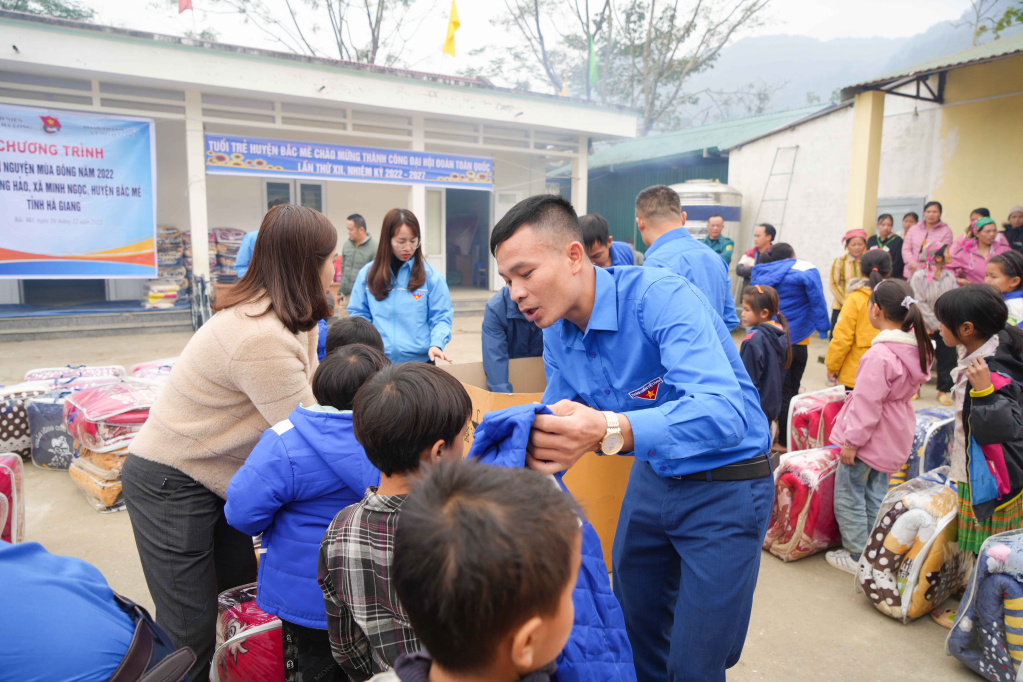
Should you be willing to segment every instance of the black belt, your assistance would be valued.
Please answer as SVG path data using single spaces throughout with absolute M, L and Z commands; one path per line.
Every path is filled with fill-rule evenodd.
M 177 682 L 188 679 L 186 674 L 196 660 L 196 656 L 188 646 L 165 656 L 166 651 L 173 648 L 172 644 L 165 642 L 166 636 L 158 627 L 144 608 L 126 598 L 114 593 L 114 597 L 118 604 L 132 619 L 136 625 L 135 633 L 127 651 L 118 667 L 107 682 Z M 155 653 L 161 658 L 151 667 Z
M 738 481 L 762 478 L 772 474 L 772 469 L 770 459 L 766 453 L 746 460 L 702 472 L 672 477 L 679 480 L 688 480 L 708 482 L 713 481 Z

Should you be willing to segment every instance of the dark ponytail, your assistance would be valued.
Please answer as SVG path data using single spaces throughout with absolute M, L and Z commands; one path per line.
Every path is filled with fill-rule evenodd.
M 934 304 L 934 312 L 939 322 L 952 332 L 958 342 L 963 343 L 957 332 L 965 322 L 971 322 L 978 336 L 986 340 L 1002 331 L 1006 332 L 1011 352 L 1016 356 L 1023 355 L 1023 330 L 1013 326 L 1008 326 L 1008 310 L 1001 294 L 987 284 L 971 284 L 953 290 L 941 295 Z
M 871 294 L 870 303 L 878 306 L 888 320 L 901 324 L 901 332 L 914 332 L 917 340 L 921 370 L 926 373 L 929 369 L 934 356 L 934 351 L 919 304 L 912 297 L 912 290 L 908 284 L 900 280 L 887 280 L 880 283 Z
M 783 369 L 789 369 L 792 362 L 791 338 L 787 321 L 785 317 L 779 310 L 779 298 L 777 292 L 773 287 L 765 285 L 755 285 L 746 287 L 743 291 L 743 302 L 759 315 L 760 311 L 767 310 L 769 318 L 776 318 L 784 331 L 786 336 L 787 343 Z
M 869 286 L 873 289 L 882 281 L 890 277 L 892 267 L 890 254 L 882 249 L 875 248 L 868 251 L 861 257 L 860 263 L 860 267 L 862 275 L 869 279 Z

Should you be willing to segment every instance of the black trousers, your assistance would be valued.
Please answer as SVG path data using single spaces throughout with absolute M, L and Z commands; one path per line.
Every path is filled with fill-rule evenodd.
M 198 682 L 207 679 L 216 641 L 217 599 L 221 591 L 257 581 L 257 568 L 251 537 L 228 526 L 223 511 L 225 501 L 187 475 L 172 467 L 129 455 L 122 468 L 123 493 L 147 584 L 156 607 L 156 621 L 170 636 L 178 647 L 189 646 L 197 656 L 196 661 L 189 673 L 191 679 Z
M 783 379 L 781 412 L 778 421 L 778 442 L 784 446 L 787 442 L 787 422 L 790 403 L 793 397 L 798 394 L 800 385 L 808 360 L 808 345 L 792 345 L 792 362 Z
M 833 309 L 831 315 L 831 328 L 828 333 L 828 339 L 830 340 L 833 336 L 833 332 L 838 320 L 841 310 L 839 309 Z
M 282 635 L 285 670 L 285 682 L 347 682 L 347 678 L 333 657 L 327 630 L 309 628 L 282 619 Z
M 953 387 L 953 383 L 950 373 L 958 365 L 958 358 L 956 348 L 946 346 L 941 337 L 940 332 L 936 331 L 931 333 L 931 337 L 935 342 L 935 366 L 937 374 L 937 391 L 945 393 L 950 393 Z

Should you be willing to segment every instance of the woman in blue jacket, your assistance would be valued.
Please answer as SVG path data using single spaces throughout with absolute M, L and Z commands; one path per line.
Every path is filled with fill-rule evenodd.
M 411 361 L 435 362 L 437 358 L 452 362 L 442 350 L 451 339 L 453 308 L 449 290 L 443 276 L 426 263 L 421 250 L 420 226 L 414 214 L 406 209 L 391 209 L 384 218 L 376 258 L 361 269 L 353 286 L 348 311 L 350 316 L 362 317 L 372 322 L 383 338 L 386 355 L 394 364 Z

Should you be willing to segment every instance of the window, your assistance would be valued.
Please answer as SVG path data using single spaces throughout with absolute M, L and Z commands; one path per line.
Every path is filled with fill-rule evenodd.
M 262 210 L 266 210 L 268 203 L 274 199 L 283 198 L 292 203 L 297 202 L 301 205 L 325 213 L 326 209 L 326 196 L 325 183 L 312 181 L 297 180 L 277 180 L 263 179 L 263 197 Z

